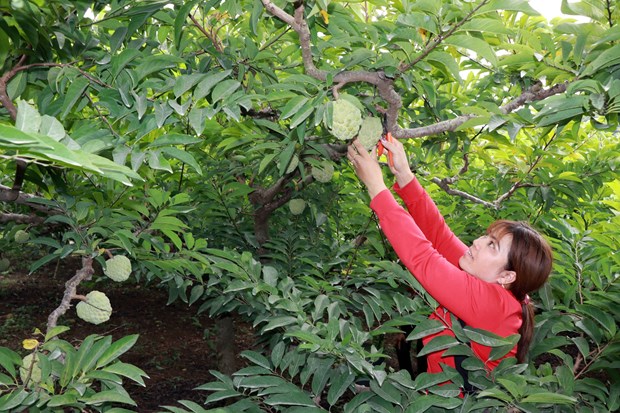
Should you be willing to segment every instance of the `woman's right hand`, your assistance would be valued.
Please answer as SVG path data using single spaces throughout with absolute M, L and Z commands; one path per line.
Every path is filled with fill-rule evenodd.
M 393 163 L 389 168 L 394 175 L 398 184 L 402 188 L 414 178 L 414 175 L 410 168 L 408 159 L 401 142 L 396 139 L 389 141 L 383 138 L 381 142 L 386 150 L 390 151 L 392 155 Z

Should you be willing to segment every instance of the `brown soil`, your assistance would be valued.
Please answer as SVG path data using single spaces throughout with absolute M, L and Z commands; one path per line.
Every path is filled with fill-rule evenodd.
M 192 400 L 202 405 L 208 393 L 192 390 L 197 386 L 213 380 L 209 370 L 217 370 L 217 360 L 213 342 L 216 334 L 214 321 L 205 315 L 197 315 L 197 305 L 190 306 L 180 301 L 167 305 L 168 295 L 163 289 L 129 282 L 115 283 L 104 277 L 93 277 L 98 281 L 91 281 L 77 289 L 83 295 L 94 289 L 107 293 L 113 308 L 112 318 L 108 322 L 98 325 L 89 324 L 78 318 L 72 307 L 57 323 L 72 328 L 59 337 L 77 345 L 90 334 L 111 335 L 115 340 L 130 334 L 140 334 L 136 345 L 120 358 L 123 362 L 130 363 L 144 370 L 149 377 L 145 380 L 146 388 L 125 380 L 124 386 L 138 406 L 135 410 L 146 413 L 164 410 L 158 406 L 178 406 L 176 400 Z M 0 274 L 0 346 L 8 347 L 23 355 L 26 351 L 21 348 L 22 340 L 33 337 L 35 327 L 45 332 L 48 315 L 57 307 L 61 300 L 65 281 L 75 274 L 78 262 L 63 262 L 58 268 L 54 266 L 42 269 L 30 276 L 24 271 Z M 236 347 L 239 351 L 250 348 L 253 342 L 252 330 L 245 324 L 237 322 Z

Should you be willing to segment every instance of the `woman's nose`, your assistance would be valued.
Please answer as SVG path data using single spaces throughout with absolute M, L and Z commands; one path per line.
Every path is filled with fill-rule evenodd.
M 474 248 L 478 249 L 481 241 L 482 241 L 482 237 L 478 237 L 480 238 L 475 239 L 473 243 Z

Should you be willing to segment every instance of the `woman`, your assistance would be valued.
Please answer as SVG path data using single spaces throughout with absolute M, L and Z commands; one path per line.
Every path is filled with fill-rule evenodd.
M 360 180 L 365 184 L 371 199 L 370 206 L 379 218 L 380 226 L 401 260 L 426 290 L 440 305 L 431 316 L 451 327 L 455 318 L 472 327 L 489 331 L 503 337 L 519 333 L 521 337 L 517 345 L 504 357 L 516 357 L 520 363 L 525 360 L 533 332 L 533 309 L 527 294 L 538 289 L 546 282 L 552 268 L 552 250 L 541 235 L 525 223 L 501 220 L 492 224 L 484 235 L 476 239 L 469 248 L 453 234 L 432 200 L 419 183 L 411 171 L 402 144 L 397 141 L 381 141 L 385 148 L 392 153 L 393 163 L 390 168 L 396 179 L 394 189 L 407 206 L 408 213 L 398 204 L 384 182 L 382 172 L 376 158 L 376 149 L 369 154 L 356 139 L 349 147 L 347 156 Z M 443 356 L 443 350 L 427 355 L 427 372 L 432 373 L 442 372 L 441 363 L 456 368 L 453 356 Z M 484 362 L 488 371 L 493 370 L 501 360 L 488 360 L 491 348 L 472 342 L 471 347 L 476 356 Z M 454 335 L 449 327 L 439 333 L 425 338 L 424 345 L 438 335 Z

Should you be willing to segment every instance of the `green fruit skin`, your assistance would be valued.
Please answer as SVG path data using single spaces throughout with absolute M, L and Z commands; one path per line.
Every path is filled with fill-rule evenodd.
M 109 300 L 105 294 L 99 291 L 93 290 L 86 297 L 86 301 L 79 302 L 76 306 L 76 310 L 78 317 L 85 321 L 96 325 L 109 320 L 112 310 L 112 308 Z
M 117 282 L 121 282 L 127 280 L 131 273 L 132 269 L 130 260 L 126 256 L 118 255 L 111 258 L 106 261 L 106 265 L 104 270 L 104 274 L 113 280 Z
M 352 103 L 344 99 L 340 99 L 332 102 L 333 113 L 332 120 L 331 133 L 337 138 L 341 140 L 349 140 L 356 136 L 362 121 L 361 111 Z
M 378 142 L 380 140 L 383 133 L 383 127 L 382 123 L 380 119 L 376 117 L 366 117 L 363 121 L 358 134 L 358 138 L 360 142 L 367 150 L 371 150 Z
M 29 240 L 30 236 L 31 235 L 27 232 L 23 230 L 19 230 L 15 233 L 14 238 L 15 242 L 20 243 L 25 243 Z
M 306 206 L 306 202 L 302 199 L 293 199 L 289 201 L 289 206 L 290 212 L 294 215 L 298 215 L 302 214 Z
M 324 161 L 320 167 L 316 166 L 312 166 L 311 173 L 315 180 L 322 183 L 326 183 L 330 181 L 334 173 L 334 168 L 330 161 Z
M 9 269 L 10 265 L 10 261 L 6 258 L 2 258 L 1 260 L 0 258 L 0 272 L 3 272 Z

